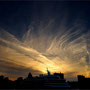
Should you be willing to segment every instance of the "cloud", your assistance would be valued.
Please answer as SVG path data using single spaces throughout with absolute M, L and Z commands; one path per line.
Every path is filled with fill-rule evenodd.
M 75 75 L 78 74 L 82 74 L 82 73 L 87 76 L 89 76 L 90 70 L 89 72 L 90 64 L 90 52 L 89 48 L 90 44 L 89 37 L 90 39 L 89 34 L 83 34 L 82 32 L 84 28 L 82 25 L 74 23 L 73 26 L 66 26 L 64 22 L 66 22 L 66 20 L 63 21 L 61 25 L 59 25 L 56 29 L 55 26 L 54 27 L 56 21 L 55 20 L 51 20 L 50 22 L 46 24 L 42 23 L 38 24 L 39 25 L 35 27 L 31 24 L 28 31 L 26 32 L 20 40 L 18 39 L 13 35 L 9 33 L 4 30 L 0 30 L 0 63 L 0 71 L 1 71 L 0 73 L 5 73 L 10 76 L 13 77 L 22 75 L 25 76 L 27 72 L 31 72 L 35 75 L 42 73 L 46 73 L 47 66 L 52 73 L 57 72 L 63 72 L 65 73 L 67 78 L 70 78 L 69 75 L 73 78 L 75 78 Z M 55 28 L 56 32 L 54 30 Z M 88 57 L 88 61 L 87 59 Z M 38 33 L 35 33 L 36 32 Z

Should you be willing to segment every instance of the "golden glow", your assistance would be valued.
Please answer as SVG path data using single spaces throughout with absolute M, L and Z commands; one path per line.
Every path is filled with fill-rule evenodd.
M 73 76 L 77 75 L 78 74 L 82 74 L 88 77 L 90 75 L 90 71 L 89 69 L 90 65 L 89 61 L 87 64 L 86 57 L 87 54 L 90 58 L 89 52 L 86 47 L 86 43 L 83 41 L 85 41 L 82 37 L 84 36 L 81 36 L 74 40 L 70 42 L 67 42 L 69 37 L 69 33 L 67 32 L 62 35 L 60 33 L 55 37 L 45 35 L 40 32 L 40 33 L 39 37 L 30 36 L 30 31 L 28 31 L 24 36 L 22 41 L 21 39 L 21 41 L 17 39 L 12 35 L 7 32 L 3 31 L 1 31 L 0 42 L 0 60 L 2 63 L 2 72 L 6 72 L 7 74 L 5 75 L 10 75 L 12 79 L 13 77 L 13 75 L 11 74 L 14 73 L 13 71 L 14 69 L 17 75 L 14 76 L 15 77 L 17 77 L 19 73 L 19 77 L 21 75 L 20 72 L 22 72 L 25 77 L 26 74 L 22 71 L 24 70 L 23 69 L 28 72 L 30 68 L 30 72 L 33 72 L 33 75 L 37 70 L 38 74 L 40 73 L 44 73 L 45 75 L 47 67 L 49 69 L 51 73 L 58 72 L 69 73 L 73 72 L 72 75 Z M 2 32 L 7 36 L 8 37 L 3 37 Z M 13 67 L 14 68 L 10 71 L 9 67 Z M 60 35 L 62 36 L 58 38 L 60 39 L 57 39 L 59 34 Z M 21 71 L 17 71 L 16 69 L 21 70 L 23 70 Z M 69 77 L 69 75 L 66 76 Z M 8 67 L 3 67 L 6 66 Z M 76 32 L 75 33 L 76 35 Z

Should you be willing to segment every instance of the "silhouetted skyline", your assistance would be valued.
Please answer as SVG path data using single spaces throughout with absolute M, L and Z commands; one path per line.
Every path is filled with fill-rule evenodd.
M 16 79 L 18 77 L 26 77 L 27 73 L 30 72 L 35 76 L 35 75 L 39 75 L 41 73 L 46 74 L 46 68 L 50 69 L 51 74 L 52 73 L 58 72 L 57 73 L 61 72 L 65 73 L 65 76 L 67 80 L 77 80 L 76 76 L 80 74 L 81 76 L 82 74 L 86 77 L 90 77 L 90 24 L 90 2 L 88 1 L 0 1 L 0 75 L 8 76 L 12 79 Z
M 7 78 L 9 77 L 4 77 L 2 74 L 0 77 L 0 89 L 90 89 L 90 84 L 89 86 L 90 80 L 90 78 L 86 78 L 85 76 L 81 75 L 77 75 L 77 77 L 78 81 L 66 81 L 64 77 L 64 74 L 62 73 L 56 73 L 52 74 L 48 73 L 47 75 L 40 74 L 39 76 L 33 76 L 30 72 L 25 78 L 21 77 L 18 77 L 16 80 L 12 81 Z

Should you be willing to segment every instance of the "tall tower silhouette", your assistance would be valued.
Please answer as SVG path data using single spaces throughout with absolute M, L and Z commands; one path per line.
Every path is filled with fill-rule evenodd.
M 49 76 L 50 74 L 50 72 L 47 67 L 47 72 Z

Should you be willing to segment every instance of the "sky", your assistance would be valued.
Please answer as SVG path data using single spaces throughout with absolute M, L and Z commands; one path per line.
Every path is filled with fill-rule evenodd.
M 45 74 L 47 73 L 46 70 L 49 69 L 51 73 L 57 72 L 61 72 L 65 74 L 65 78 L 68 80 L 76 80 L 76 76 L 80 74 L 87 76 L 85 77 L 90 77 L 90 24 L 90 3 L 88 0 L 87 2 L 83 1 L 0 1 L 0 75 L 4 75 L 7 76 L 12 79 L 16 79 L 16 78 L 21 76 L 25 78 L 30 71 L 33 75 L 38 75 L 42 73 Z

